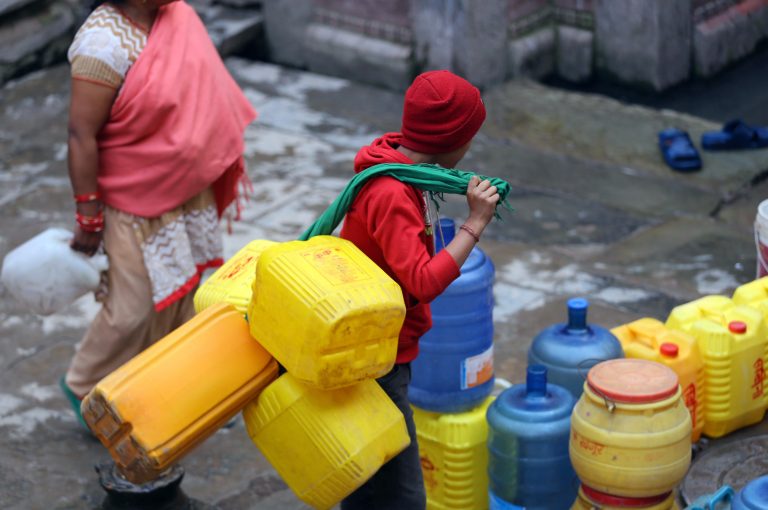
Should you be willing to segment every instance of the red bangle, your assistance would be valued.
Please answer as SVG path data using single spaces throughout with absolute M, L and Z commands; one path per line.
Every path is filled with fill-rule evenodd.
M 81 194 L 75 194 L 74 199 L 76 203 L 83 203 L 95 201 L 101 199 L 100 192 L 97 192 Z
M 88 232 L 102 232 L 104 225 L 104 217 L 102 212 L 100 212 L 95 216 L 85 216 L 79 213 L 75 213 L 75 218 L 77 223 L 82 230 Z
M 465 224 L 464 224 L 460 226 L 460 230 L 463 230 L 469 234 L 473 237 L 476 243 L 480 242 L 480 238 L 479 236 L 475 231 Z

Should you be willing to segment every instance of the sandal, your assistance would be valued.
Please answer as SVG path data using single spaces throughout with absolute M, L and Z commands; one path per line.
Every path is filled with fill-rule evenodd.
M 86 430 L 90 431 L 90 429 L 82 416 L 80 408 L 82 399 L 78 398 L 66 383 L 65 376 L 62 376 L 59 381 L 59 385 L 61 390 L 71 406 L 79 422 Z
M 687 132 L 674 128 L 670 128 L 662 131 L 658 134 L 659 147 L 666 163 L 674 170 L 681 172 L 690 172 L 700 169 L 702 165 L 700 156 L 697 150 L 694 146 Z
M 707 132 L 703 134 L 701 139 L 702 147 L 709 150 L 754 149 L 768 147 L 768 128 L 751 126 L 738 119 L 726 123 L 721 131 L 717 131 Z

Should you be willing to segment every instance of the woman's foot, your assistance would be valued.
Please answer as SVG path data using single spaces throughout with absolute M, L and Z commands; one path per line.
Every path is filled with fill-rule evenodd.
M 82 416 L 80 409 L 82 399 L 77 396 L 66 383 L 65 376 L 62 376 L 59 381 L 59 385 L 64 395 L 67 399 L 71 406 L 79 422 L 86 430 L 90 430 L 88 426 Z

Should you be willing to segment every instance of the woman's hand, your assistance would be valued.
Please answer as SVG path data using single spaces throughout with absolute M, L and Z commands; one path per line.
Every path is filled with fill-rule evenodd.
M 491 220 L 495 212 L 497 203 L 499 202 L 500 197 L 495 186 L 492 186 L 489 180 L 485 180 L 481 181 L 479 177 L 473 175 L 468 185 L 466 194 L 468 206 L 470 211 L 469 216 L 466 223 L 479 235 Z
M 75 224 L 73 240 L 70 245 L 73 250 L 84 253 L 89 256 L 93 256 L 98 249 L 102 241 L 103 232 L 85 232 L 79 225 Z

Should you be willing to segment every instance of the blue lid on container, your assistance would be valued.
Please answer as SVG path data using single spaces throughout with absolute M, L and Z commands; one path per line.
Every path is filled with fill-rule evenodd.
M 763 510 L 768 508 L 768 475 L 753 480 L 738 492 L 733 500 L 732 505 L 732 510 Z
M 568 322 L 553 325 L 542 330 L 534 339 L 531 346 L 531 351 L 535 356 L 534 362 L 544 362 L 549 366 L 572 367 L 580 367 L 586 370 L 599 361 L 623 357 L 623 351 L 617 338 L 608 330 L 601 326 L 587 323 L 588 301 L 583 298 L 570 298 L 567 303 Z M 583 361 L 592 361 L 584 366 Z
M 569 416 L 576 402 L 570 392 L 560 386 L 547 383 L 547 368 L 543 365 L 530 365 L 527 370 L 526 384 L 518 384 L 503 391 L 493 404 L 499 413 L 507 418 L 519 421 L 532 422 L 536 423 L 553 421 Z

